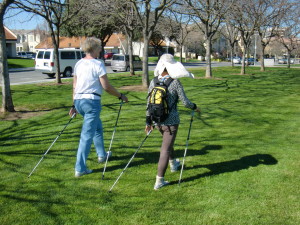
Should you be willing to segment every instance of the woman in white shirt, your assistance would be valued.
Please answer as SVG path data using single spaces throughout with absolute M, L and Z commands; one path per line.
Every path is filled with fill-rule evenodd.
M 73 90 L 73 98 L 74 104 L 70 111 L 70 116 L 77 112 L 81 114 L 84 119 L 81 132 L 79 145 L 77 153 L 77 160 L 75 166 L 75 177 L 79 177 L 86 174 L 92 173 L 92 171 L 87 168 L 86 163 L 91 147 L 93 141 L 98 157 L 98 163 L 104 162 L 106 158 L 111 156 L 111 152 L 105 152 L 104 146 L 102 122 L 100 118 L 101 106 L 101 97 L 103 89 L 108 93 L 119 98 L 122 101 L 128 102 L 127 97 L 116 90 L 109 82 L 106 72 L 105 66 L 103 62 L 96 59 L 98 58 L 101 50 L 101 40 L 92 37 L 86 39 L 82 46 L 82 50 L 87 54 L 84 58 L 77 62 L 74 69 Z

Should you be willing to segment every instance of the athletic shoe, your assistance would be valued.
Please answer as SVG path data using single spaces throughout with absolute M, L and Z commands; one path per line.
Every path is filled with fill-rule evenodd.
M 98 163 L 102 163 L 106 161 L 106 157 L 110 158 L 112 156 L 112 152 L 110 151 L 109 150 L 106 154 L 108 155 L 105 157 L 98 157 Z
M 89 174 L 93 172 L 93 170 L 86 169 L 85 171 L 81 172 L 75 171 L 75 177 L 80 177 L 84 175 Z
M 168 181 L 164 181 L 164 177 L 158 177 L 157 175 L 156 180 L 156 182 L 154 186 L 154 190 L 158 190 L 160 188 L 169 184 L 169 182 Z
M 169 160 L 169 161 L 171 172 L 175 172 L 179 170 L 181 166 L 179 159 L 172 159 L 174 160 Z

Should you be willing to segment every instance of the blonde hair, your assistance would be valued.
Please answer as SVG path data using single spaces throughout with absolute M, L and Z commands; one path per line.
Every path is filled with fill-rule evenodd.
M 83 43 L 81 46 L 82 50 L 86 53 L 91 53 L 95 51 L 96 50 L 102 49 L 101 48 L 101 40 L 98 39 L 94 37 L 88 37 Z

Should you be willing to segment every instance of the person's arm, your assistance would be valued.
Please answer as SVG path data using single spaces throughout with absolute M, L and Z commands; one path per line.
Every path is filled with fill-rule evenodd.
M 69 115 L 72 117 L 74 113 L 76 114 L 77 112 L 75 107 L 74 104 L 75 90 L 77 82 L 77 77 L 78 76 L 74 75 L 73 80 L 73 90 L 72 94 L 73 104 L 69 112 Z
M 148 109 L 149 102 L 147 98 L 146 118 L 146 122 L 145 131 L 147 134 L 151 131 L 149 130 L 153 130 L 152 122 Z M 150 92 L 154 86 L 154 84 L 153 79 L 150 83 L 148 90 L 148 96 Z
M 100 80 L 100 82 L 104 90 L 108 93 L 119 98 L 119 99 L 124 101 L 127 102 L 128 102 L 128 98 L 123 94 L 117 91 L 110 83 L 106 74 L 104 75 L 99 78 Z
M 200 113 L 200 108 L 198 108 L 196 104 L 191 102 L 187 97 L 184 91 L 184 89 L 180 81 L 178 80 L 176 80 L 177 82 L 176 86 L 177 85 L 176 89 L 178 94 L 178 96 L 180 100 L 184 105 L 187 108 L 191 108 L 189 109 L 195 110 L 195 111 Z

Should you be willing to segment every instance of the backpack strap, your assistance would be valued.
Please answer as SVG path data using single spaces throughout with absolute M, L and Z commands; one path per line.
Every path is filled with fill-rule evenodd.
M 170 77 L 171 78 L 166 79 L 165 84 L 167 86 L 167 88 L 170 84 L 174 79 Z

